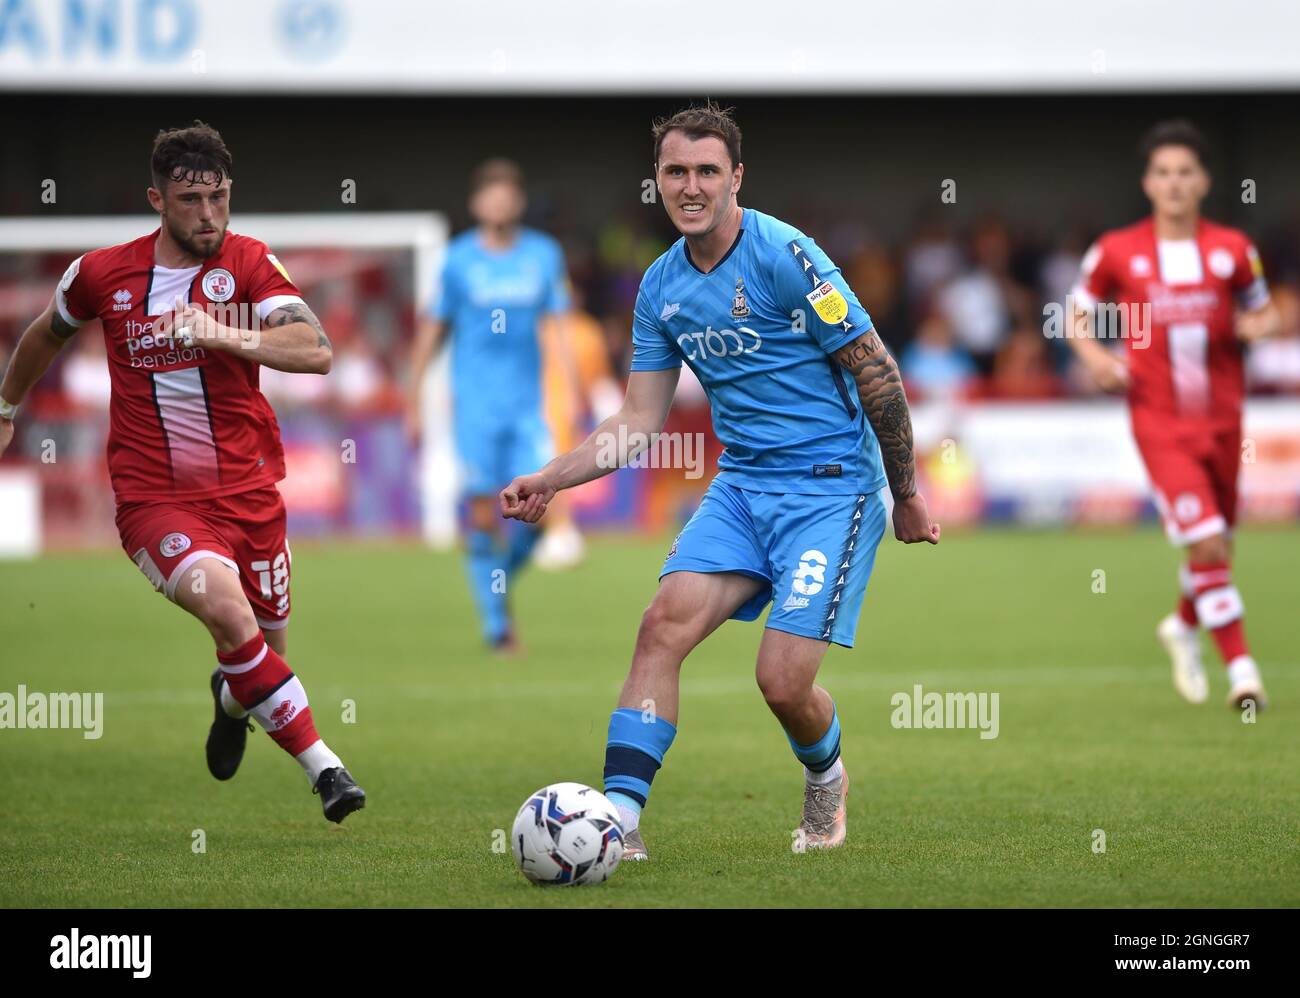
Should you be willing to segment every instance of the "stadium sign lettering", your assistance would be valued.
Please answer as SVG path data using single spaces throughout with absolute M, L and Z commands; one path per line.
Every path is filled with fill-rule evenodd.
M 198 0 L 137 0 L 133 3 L 48 3 L 41 0 L 10 0 L 0 4 L 0 54 L 21 49 L 24 56 L 38 63 L 52 56 L 65 64 L 109 61 L 128 55 L 126 39 L 134 25 L 134 56 L 148 64 L 188 59 L 199 38 L 200 21 Z M 133 16 L 125 14 L 124 9 L 134 11 Z

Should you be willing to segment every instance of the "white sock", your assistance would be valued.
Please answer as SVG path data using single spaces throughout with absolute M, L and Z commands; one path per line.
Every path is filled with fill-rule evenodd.
M 220 693 L 221 703 L 224 711 L 232 718 L 241 718 L 247 716 L 248 711 L 235 699 L 231 693 L 228 682 L 223 679 Z
M 840 779 L 843 773 L 842 759 L 837 757 L 836 761 L 824 772 L 816 773 L 805 767 L 806 780 L 809 784 L 818 785 L 825 785 Z
M 639 825 L 640 812 L 621 804 L 616 804 L 616 808 L 618 812 L 623 829 L 625 835 L 635 831 Z
M 322 738 L 318 740 L 295 757 L 303 768 L 313 789 L 324 769 L 342 767 L 343 763 L 328 747 Z
M 1247 655 L 1237 656 L 1228 666 L 1227 673 L 1230 684 L 1234 686 L 1240 683 L 1248 681 L 1260 683 L 1260 674 L 1254 659 Z

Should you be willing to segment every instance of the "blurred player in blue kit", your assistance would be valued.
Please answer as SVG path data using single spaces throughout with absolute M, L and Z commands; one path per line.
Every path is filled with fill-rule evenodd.
M 503 516 L 533 524 L 557 492 L 606 474 L 635 455 L 623 452 L 611 462 L 609 443 L 657 434 L 664 424 L 684 361 L 708 393 L 715 430 L 725 446 L 716 479 L 667 554 L 656 595 L 642 618 L 630 671 L 609 725 L 604 774 L 606 795 L 618 806 L 625 828 L 628 859 L 646 859 L 639 819 L 654 778 L 677 731 L 680 665 L 691 650 L 727 619 L 755 620 L 771 602 L 756 665 L 757 682 L 805 771 L 805 790 L 800 835 L 806 848 L 833 848 L 845 841 L 847 776 L 840 758 L 840 723 L 833 700 L 814 680 L 829 643 L 853 647 L 860 608 L 887 516 L 881 492 L 887 483 L 894 498 L 893 527 L 899 541 L 939 543 L 940 532 L 916 487 L 911 418 L 897 367 L 840 271 L 811 239 L 785 222 L 737 204 L 743 175 L 740 130 L 729 114 L 711 103 L 682 111 L 654 126 L 656 180 L 665 210 L 683 236 L 645 272 L 635 306 L 631 370 L 623 406 L 578 447 L 508 485 L 500 497 Z
M 469 209 L 477 225 L 452 239 L 447 248 L 440 284 L 427 316 L 420 324 L 411 353 L 412 391 L 408 403 L 407 427 L 413 437 L 419 434 L 421 376 L 446 339 L 450 338 L 453 424 L 462 493 L 468 504 L 467 546 L 469 582 L 487 644 L 501 651 L 518 649 L 508 601 L 509 582 L 528 560 L 540 534 L 535 527 L 519 522 L 502 525 L 496 514 L 496 495 L 505 482 L 545 461 L 552 454 L 550 436 L 542 415 L 542 357 L 539 339 L 542 320 L 549 315 L 561 316 L 568 307 L 567 279 L 562 251 L 556 239 L 521 224 L 526 205 L 523 172 L 511 160 L 491 159 L 478 166 L 471 175 Z

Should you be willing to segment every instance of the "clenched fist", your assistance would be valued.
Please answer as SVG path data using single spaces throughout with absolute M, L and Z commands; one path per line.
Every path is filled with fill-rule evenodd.
M 536 523 L 546 513 L 547 505 L 558 491 L 548 483 L 541 471 L 515 478 L 500 494 L 501 513 L 504 518 L 514 518 L 529 523 Z

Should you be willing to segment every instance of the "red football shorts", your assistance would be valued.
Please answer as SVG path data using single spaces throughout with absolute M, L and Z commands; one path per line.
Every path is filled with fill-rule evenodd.
M 1238 477 L 1241 460 L 1241 436 L 1239 431 L 1210 434 L 1191 443 L 1176 443 L 1139 436 L 1135 438 L 1155 492 L 1155 500 L 1171 543 L 1185 545 L 1231 530 L 1237 519 Z
M 124 549 L 158 591 L 174 601 L 176 590 L 187 570 L 201 558 L 215 558 L 237 573 L 261 629 L 279 629 L 287 626 L 290 607 L 290 576 L 291 558 L 286 539 L 286 510 L 276 486 L 269 487 L 219 498 L 178 502 L 164 500 L 121 503 L 117 508 L 116 522 Z

